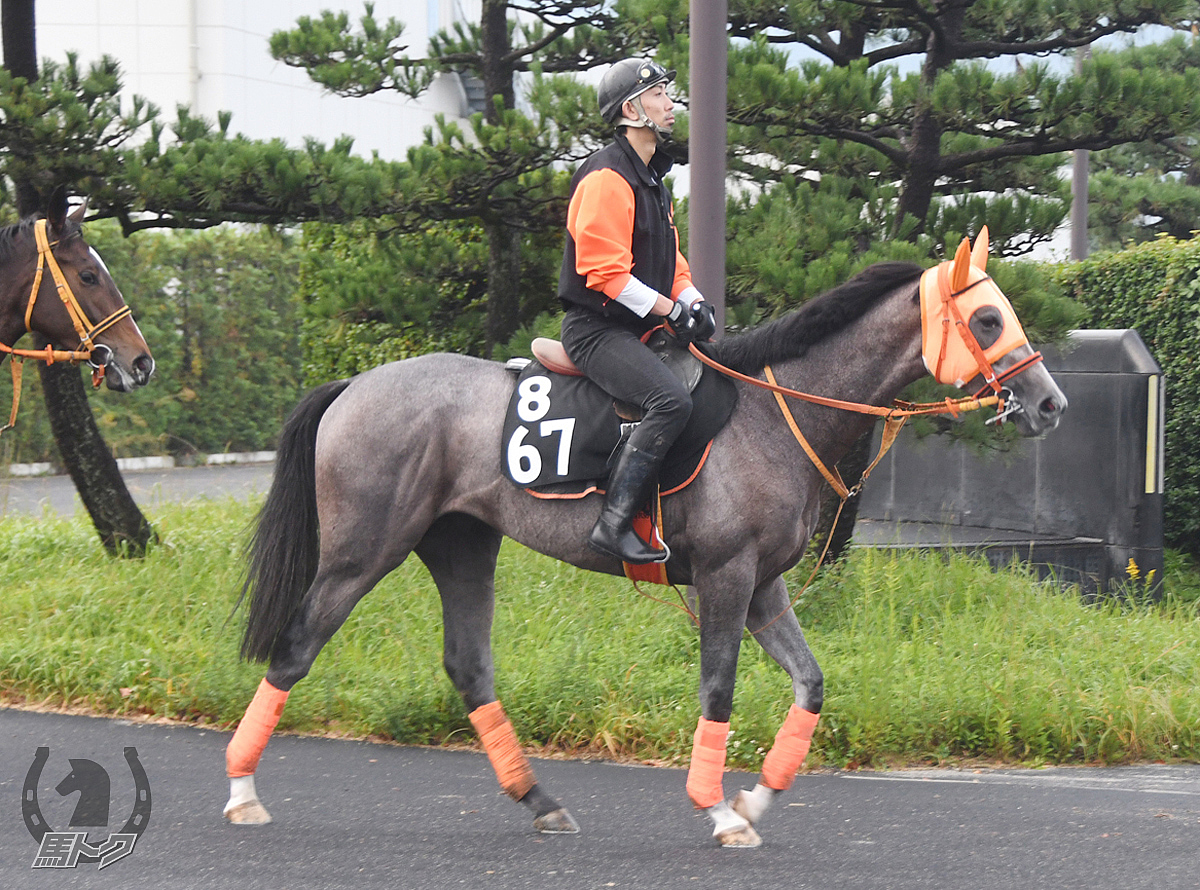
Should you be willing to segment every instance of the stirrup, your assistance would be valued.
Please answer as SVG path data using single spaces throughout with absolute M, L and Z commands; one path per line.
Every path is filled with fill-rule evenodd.
M 602 520 L 598 520 L 588 539 L 589 546 L 598 552 L 632 565 L 664 563 L 670 559 L 670 550 L 664 540 L 662 550 L 657 550 L 639 537 L 631 528 L 619 531 L 612 535 L 610 540 L 597 540 L 598 531 L 602 536 L 612 528 Z M 623 542 L 630 537 L 640 548 L 637 553 L 622 552 L 615 546 Z

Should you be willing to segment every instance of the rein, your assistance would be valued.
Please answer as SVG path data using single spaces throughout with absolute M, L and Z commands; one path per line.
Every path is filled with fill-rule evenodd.
M 80 362 L 87 361 L 93 369 L 92 382 L 94 387 L 98 387 L 103 379 L 105 368 L 113 353 L 106 345 L 93 343 L 93 338 L 130 315 L 132 311 L 128 305 L 123 306 L 98 323 L 89 327 L 90 322 L 75 296 L 51 250 L 59 241 L 50 242 L 47 235 L 48 223 L 47 219 L 38 219 L 34 225 L 35 238 L 38 250 L 37 268 L 24 316 L 26 331 L 32 333 L 31 318 L 46 268 L 48 267 L 59 295 L 80 339 L 80 350 L 55 350 L 49 344 L 43 349 L 18 349 L 0 342 L 0 352 L 11 356 L 10 366 L 13 384 L 13 401 L 8 424 L 0 429 L 1 434 L 15 425 L 19 406 L 24 359 L 30 358 L 50 364 L 60 361 Z M 93 358 L 94 354 L 102 351 L 100 358 Z
M 893 443 L 900 429 L 909 417 L 948 414 L 957 417 L 959 413 L 998 405 L 1003 409 L 1003 398 L 999 395 L 953 399 L 947 398 L 940 402 L 914 403 L 896 400 L 888 407 L 846 401 L 811 394 L 781 386 L 776 381 L 770 365 L 764 368 L 766 381 L 740 373 L 707 356 L 693 344 L 689 344 L 689 351 L 702 362 L 717 371 L 738 380 L 772 392 L 791 431 L 817 469 L 843 501 L 860 491 L 869 473 L 882 459 Z M 801 431 L 784 398 L 791 397 L 827 407 L 885 418 L 885 428 L 880 451 L 853 489 L 846 486 L 836 468 L 830 469 L 820 459 Z M 1022 370 L 1032 362 L 1022 362 Z

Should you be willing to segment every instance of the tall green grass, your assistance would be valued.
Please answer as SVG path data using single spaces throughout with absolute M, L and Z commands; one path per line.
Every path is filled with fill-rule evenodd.
M 976 758 L 1016 763 L 1117 762 L 1200 758 L 1200 625 L 1196 622 L 1200 572 L 1176 556 L 1167 569 L 1167 598 L 1162 604 L 1084 603 L 1078 595 L 1042 584 L 1018 568 L 995 574 L 979 561 L 860 550 L 818 578 L 797 606 L 810 643 L 826 672 L 826 702 L 809 763 L 841 766 L 934 763 Z M 241 552 L 253 505 L 202 502 L 164 508 L 152 518 L 164 542 L 142 561 L 107 558 L 86 518 L 0 520 L 0 559 L 7 587 L 0 601 L 0 686 L 7 701 L 85 708 L 109 713 L 157 715 L 230 727 L 239 719 L 265 669 L 237 661 L 242 616 L 229 617 L 241 586 Z M 698 712 L 698 634 L 685 615 L 641 596 L 625 580 L 584 573 L 506 542 L 500 560 L 494 641 L 499 693 L 524 743 L 550 751 L 587 752 L 665 762 L 685 761 Z M 358 607 L 290 697 L 280 728 L 439 744 L 474 741 L 463 706 L 441 668 L 441 607 L 428 574 L 414 558 L 383 581 Z M 747 635 L 742 648 L 730 746 L 731 763 L 756 768 L 790 705 L 790 681 Z

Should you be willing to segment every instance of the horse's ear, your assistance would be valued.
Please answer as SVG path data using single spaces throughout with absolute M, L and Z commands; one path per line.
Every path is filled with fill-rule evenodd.
M 960 244 L 955 256 L 951 274 L 951 287 L 952 293 L 957 293 L 965 288 L 968 283 L 968 275 L 971 264 L 971 250 L 969 240 L 965 237 Z
M 78 225 L 82 224 L 87 207 L 88 201 L 85 196 L 78 207 L 70 214 L 69 219 L 73 222 Z
M 971 253 L 971 264 L 981 271 L 985 271 L 989 252 L 989 231 L 985 224 L 978 235 Z
M 66 223 L 68 206 L 67 193 L 65 187 L 60 185 L 54 189 L 47 204 L 46 215 L 51 230 L 57 233 L 62 232 Z

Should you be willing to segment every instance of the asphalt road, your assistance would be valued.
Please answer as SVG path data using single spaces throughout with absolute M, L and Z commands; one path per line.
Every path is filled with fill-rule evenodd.
M 123 476 L 134 500 L 145 509 L 154 509 L 163 503 L 199 499 L 245 498 L 257 494 L 265 494 L 269 488 L 274 464 L 232 464 L 161 470 L 124 471 Z M 69 475 L 25 478 L 0 477 L 0 516 L 41 515 L 47 512 L 67 517 L 83 508 Z
M 541 784 L 572 810 L 584 829 L 579 836 L 540 836 L 525 809 L 501 795 L 485 756 L 467 751 L 417 749 L 352 741 L 276 736 L 268 748 L 258 775 L 259 792 L 277 821 L 259 828 L 230 826 L 220 816 L 227 794 L 222 757 L 229 734 L 209 729 L 0 709 L 0 890 L 47 887 L 188 888 L 405 890 L 545 888 L 838 888 L 976 890 L 995 888 L 1157 888 L 1200 888 L 1200 766 L 978 771 L 826 772 L 803 775 L 760 826 L 765 846 L 751 851 L 723 851 L 712 842 L 707 818 L 692 811 L 684 795 L 684 771 L 590 762 L 535 761 Z M 39 746 L 51 749 L 37 792 L 39 807 L 53 831 L 67 830 L 80 794 L 55 791 L 76 758 L 92 760 L 104 767 L 112 781 L 108 828 L 91 830 L 94 844 L 127 820 L 136 790 L 122 749 L 135 746 L 153 795 L 149 825 L 130 855 L 106 867 L 31 868 L 38 848 L 22 820 L 22 788 Z M 190 498 L 242 497 L 267 491 L 272 467 L 252 465 L 125 473 L 132 494 L 143 506 Z M 67 478 L 0 479 L 0 513 L 71 513 L 79 503 Z M 727 793 L 754 783 L 750 775 L 729 775 Z
M 258 791 L 276 819 L 266 827 L 241 827 L 224 824 L 223 752 L 229 734 L 209 729 L 0 709 L 0 887 L 238 888 L 432 890 L 436 888 L 805 888 L 898 888 L 981 890 L 985 888 L 1187 888 L 1200 886 L 1200 766 L 1000 771 L 837 772 L 805 774 L 760 825 L 765 843 L 759 850 L 722 850 L 711 841 L 707 818 L 691 810 L 684 793 L 684 771 L 576 761 L 535 760 L 540 782 L 570 808 L 584 829 L 577 836 L 540 836 L 524 808 L 501 796 L 485 756 L 470 751 L 430 750 L 339 740 L 277 736 L 270 743 L 259 771 Z M 152 814 L 132 853 L 101 871 L 93 863 L 58 869 L 32 869 L 38 847 L 21 820 L 21 789 L 39 746 L 51 748 L 36 797 L 52 830 L 65 831 L 78 795 L 59 796 L 54 787 L 71 770 L 70 757 L 100 763 L 112 778 L 110 824 L 89 837 L 95 843 L 125 823 L 132 806 L 134 782 L 122 755 L 124 746 L 135 746 L 151 786 Z M 726 792 L 753 782 L 752 775 L 727 775 Z

